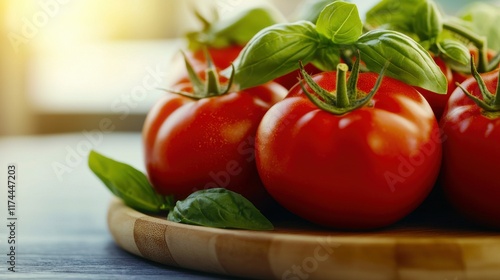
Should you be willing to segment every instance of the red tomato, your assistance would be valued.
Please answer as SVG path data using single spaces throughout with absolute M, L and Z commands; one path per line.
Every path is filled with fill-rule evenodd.
M 441 147 L 438 124 L 428 103 L 414 88 L 396 80 L 386 77 L 369 105 L 341 115 L 335 115 L 319 108 L 310 101 L 299 86 L 293 87 L 286 98 L 272 107 L 265 115 L 257 131 L 256 146 L 256 155 L 258 170 L 266 188 L 276 201 L 293 213 L 317 224 L 332 227 L 354 229 L 366 229 L 387 226 L 406 216 L 422 202 L 434 185 L 441 163 Z M 313 76 L 319 85 L 330 92 L 336 89 L 336 72 L 327 72 Z M 371 73 L 362 73 L 359 77 L 358 89 L 368 93 L 374 85 L 378 75 Z
M 498 159 L 500 159 L 500 117 L 498 113 L 487 113 L 472 101 L 461 89 L 457 88 L 452 94 L 440 124 L 446 138 L 443 144 L 443 163 L 442 172 L 443 186 L 445 193 L 453 205 L 468 218 L 480 224 L 500 228 L 500 205 L 498 201 L 500 194 L 500 174 L 498 170 L 500 166 Z M 482 75 L 489 91 L 494 93 L 498 82 L 498 70 Z M 462 83 L 463 87 L 473 95 L 482 99 L 477 83 L 474 78 L 469 78 Z
M 269 83 L 264 85 L 238 92 L 232 92 L 218 96 L 203 98 L 198 100 L 172 93 L 165 94 L 149 112 L 143 128 L 143 138 L 147 173 L 153 186 L 158 193 L 165 195 L 174 195 L 176 199 L 183 199 L 197 189 L 223 187 L 239 193 L 249 199 L 258 207 L 265 208 L 265 200 L 269 198 L 257 174 L 254 156 L 254 140 L 257 127 L 266 111 L 275 103 L 284 97 L 286 90 L 276 83 Z M 192 92 L 191 82 L 176 85 L 173 90 Z
M 424 97 L 428 102 L 433 110 L 434 114 L 438 120 L 441 118 L 449 97 L 455 88 L 456 87 L 454 78 L 452 70 L 446 65 L 445 61 L 440 58 L 441 57 L 432 57 L 436 63 L 440 68 L 443 73 L 447 79 L 448 83 L 448 90 L 446 94 L 438 94 L 434 92 L 421 88 L 415 87 Z

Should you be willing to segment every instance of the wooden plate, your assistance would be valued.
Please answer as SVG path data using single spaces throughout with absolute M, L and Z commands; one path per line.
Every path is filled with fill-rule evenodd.
M 403 221 L 390 228 L 369 232 L 343 232 L 319 228 L 300 221 L 275 222 L 277 230 L 265 232 L 221 229 L 193 226 L 169 222 L 164 218 L 151 216 L 135 211 L 116 199 L 111 203 L 108 214 L 108 225 L 115 242 L 126 251 L 150 260 L 167 265 L 220 274 L 261 279 L 350 279 L 360 280 L 381 279 L 423 279 L 427 280 L 500 279 L 500 232 L 486 231 L 444 219 L 430 219 L 425 215 Z M 438 212 L 434 217 L 441 217 Z

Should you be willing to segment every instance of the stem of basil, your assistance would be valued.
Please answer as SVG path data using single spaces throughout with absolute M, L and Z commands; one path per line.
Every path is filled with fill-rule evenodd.
M 443 28 L 457 34 L 457 35 L 463 37 L 471 42 L 477 47 L 478 51 L 478 59 L 479 59 L 477 68 L 479 72 L 483 73 L 488 71 L 487 44 L 486 41 L 486 37 L 479 36 L 475 34 L 471 31 L 461 26 L 448 22 L 443 22 Z

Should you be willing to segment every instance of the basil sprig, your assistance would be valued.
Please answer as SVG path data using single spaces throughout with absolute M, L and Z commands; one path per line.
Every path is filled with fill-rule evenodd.
M 337 65 L 330 65 L 328 69 L 324 59 L 330 62 L 340 61 L 341 53 L 355 53 L 359 51 L 361 59 L 370 71 L 378 72 L 389 60 L 386 75 L 400 80 L 410 85 L 417 86 L 439 93 L 446 93 L 447 87 L 447 81 L 440 69 L 434 62 L 429 53 L 411 38 L 394 31 L 380 30 L 362 35 L 362 22 L 355 4 L 342 1 L 335 1 L 323 9 L 318 18 L 316 24 L 306 21 L 300 21 L 293 23 L 273 25 L 262 30 L 252 38 L 234 62 L 235 72 L 235 82 L 242 88 L 249 88 L 277 78 L 299 68 L 299 60 L 304 64 L 312 62 L 322 70 L 334 70 Z M 229 74 L 230 70 L 226 69 L 224 74 Z
M 189 224 L 196 225 L 220 228 L 228 228 L 258 230 L 271 230 L 274 228 L 272 224 L 254 205 L 241 195 L 223 188 L 216 188 L 197 191 L 192 194 L 182 201 L 178 201 L 173 209 L 168 215 L 167 219 L 171 221 Z
M 175 202 L 173 196 L 163 196 L 157 193 L 149 182 L 145 174 L 131 166 L 106 157 L 92 150 L 88 159 L 88 165 L 94 173 L 116 197 L 120 198 L 125 204 L 139 211 L 158 214 L 169 211 L 167 219 L 176 222 L 204 226 L 222 228 L 233 228 L 253 230 L 273 230 L 273 225 L 252 203 L 242 196 L 229 190 L 221 188 L 211 189 L 194 192 L 184 200 Z
M 371 29 L 380 27 L 384 29 L 399 31 L 413 38 L 426 50 L 431 51 L 435 56 L 440 56 L 452 65 L 457 65 L 457 67 L 463 67 L 469 65 L 470 55 L 468 47 L 457 36 L 456 31 L 450 31 L 449 27 L 454 18 L 443 15 L 441 11 L 433 0 L 410 0 L 406 1 L 392 0 L 382 0 L 366 13 L 366 26 Z M 458 34 L 460 38 L 464 34 Z

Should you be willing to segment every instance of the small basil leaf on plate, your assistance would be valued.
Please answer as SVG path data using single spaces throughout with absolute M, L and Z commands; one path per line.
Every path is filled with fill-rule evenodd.
M 173 210 L 169 212 L 167 219 L 170 221 L 188 224 L 219 228 L 247 229 L 250 230 L 271 230 L 274 228 L 271 222 L 248 200 L 239 194 L 223 188 L 214 188 L 212 189 L 201 190 L 193 193 L 185 199 L 177 202 Z

